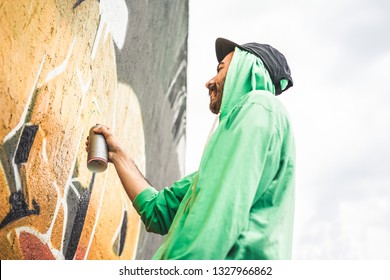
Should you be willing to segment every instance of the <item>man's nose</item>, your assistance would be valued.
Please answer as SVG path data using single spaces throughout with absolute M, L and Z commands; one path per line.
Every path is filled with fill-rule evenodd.
M 210 88 L 210 84 L 213 84 L 214 82 L 212 78 L 210 81 L 209 79 L 208 83 L 207 81 L 205 85 L 208 90 Z

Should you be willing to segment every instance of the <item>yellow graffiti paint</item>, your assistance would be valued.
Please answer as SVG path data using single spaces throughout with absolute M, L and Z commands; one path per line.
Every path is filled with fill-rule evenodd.
M 134 259 L 140 227 L 140 221 L 124 191 L 113 167 L 100 174 L 93 174 L 87 170 L 84 143 L 90 127 L 97 123 L 103 123 L 112 127 L 118 137 L 128 148 L 141 170 L 145 172 L 144 134 L 141 113 L 137 98 L 130 86 L 117 81 L 114 43 L 106 25 L 100 25 L 99 1 L 85 1 L 74 10 L 72 1 L 0 1 L 0 62 L 3 66 L 0 70 L 0 110 L 2 114 L 0 121 L 0 220 L 0 259 Z M 102 36 L 96 41 L 99 26 L 107 36 Z

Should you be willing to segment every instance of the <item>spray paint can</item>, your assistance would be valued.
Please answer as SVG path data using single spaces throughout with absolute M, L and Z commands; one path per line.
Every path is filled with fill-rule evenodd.
M 90 129 L 89 134 L 89 139 L 88 154 L 87 165 L 88 169 L 92 172 L 102 172 L 107 169 L 108 161 L 108 151 L 107 144 L 103 135 L 96 133 L 92 130 L 98 126 L 97 124 Z

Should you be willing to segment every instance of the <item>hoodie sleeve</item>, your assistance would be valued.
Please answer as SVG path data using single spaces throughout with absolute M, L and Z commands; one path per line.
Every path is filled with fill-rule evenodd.
M 158 191 L 152 187 L 150 187 L 139 194 L 133 202 L 133 205 L 139 214 L 148 232 L 152 232 L 163 235 L 167 233 L 169 229 L 181 202 L 192 182 L 195 172 L 178 181 L 169 188 L 165 187 L 162 191 Z
M 197 182 L 194 195 L 190 201 L 190 205 L 186 210 L 185 218 L 177 228 L 162 253 L 161 258 L 168 259 L 226 259 L 240 238 L 240 234 L 248 233 L 248 222 L 253 201 L 263 194 L 266 187 L 273 179 L 277 171 L 281 144 L 275 123 L 273 113 L 260 104 L 249 103 L 235 108 L 220 125 L 208 144 L 199 169 Z

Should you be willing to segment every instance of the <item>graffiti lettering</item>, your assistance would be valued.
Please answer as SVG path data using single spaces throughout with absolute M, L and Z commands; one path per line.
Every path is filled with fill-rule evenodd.
M 12 193 L 9 199 L 9 202 L 11 206 L 11 210 L 0 223 L 0 230 L 8 224 L 14 221 L 30 215 L 39 215 L 40 211 L 40 207 L 39 206 L 35 200 L 32 201 L 33 207 L 35 209 L 29 210 L 28 207 L 27 203 L 25 200 L 23 193 L 21 191 L 17 191 L 17 192 Z

